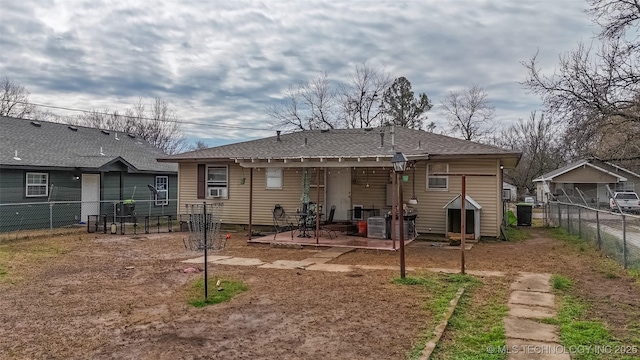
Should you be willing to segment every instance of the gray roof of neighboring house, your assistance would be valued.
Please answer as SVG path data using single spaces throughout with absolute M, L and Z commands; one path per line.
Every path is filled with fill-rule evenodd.
M 279 142 L 276 136 L 188 152 L 164 157 L 161 161 L 175 161 L 201 159 L 246 159 L 250 158 L 265 159 L 307 158 L 358 157 L 392 157 L 396 151 L 400 151 L 409 157 L 444 155 L 486 155 L 502 157 L 520 158 L 521 153 L 496 147 L 419 130 L 415 130 L 404 127 L 395 127 L 395 150 L 391 147 L 392 139 L 389 127 L 368 129 L 347 129 L 311 130 L 282 134 Z M 384 146 L 381 147 L 381 131 L 384 135 Z
M 56 123 L 13 118 L 0 116 L 0 167 L 32 167 L 97 169 L 116 161 L 122 161 L 126 164 L 132 166 L 134 171 L 149 172 L 177 172 L 177 164 L 161 163 L 155 159 L 166 155 L 144 140 L 113 131 L 105 132 L 99 129 Z M 14 159 L 17 150 L 18 160 Z
M 628 170 L 611 163 L 592 158 L 584 159 L 576 161 L 552 171 L 532 180 L 534 182 L 552 181 L 556 177 L 569 172 L 583 165 L 589 166 L 603 172 L 608 173 L 620 179 L 620 181 L 627 181 L 627 178 L 619 173 L 624 172 L 628 175 L 632 175 L 638 177 L 638 175 Z

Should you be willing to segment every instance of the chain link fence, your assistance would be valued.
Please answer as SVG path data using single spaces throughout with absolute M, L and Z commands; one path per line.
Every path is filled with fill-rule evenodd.
M 640 216 L 632 214 L 620 213 L 614 213 L 608 210 L 600 209 L 604 206 L 593 207 L 580 203 L 558 202 L 550 202 L 546 209 L 545 219 L 551 225 L 563 227 L 570 233 L 595 244 L 599 250 L 622 265 L 625 269 L 630 268 L 640 269 Z
M 84 226 L 90 232 L 109 232 L 113 233 L 111 224 L 117 224 L 117 233 L 125 234 L 131 234 L 143 232 L 169 232 L 179 229 L 177 215 L 177 199 L 171 199 L 159 202 L 154 199 L 150 200 L 113 200 L 89 202 L 75 201 L 49 201 L 18 203 L 6 203 L 0 204 L 0 232 L 40 229 L 48 229 Z

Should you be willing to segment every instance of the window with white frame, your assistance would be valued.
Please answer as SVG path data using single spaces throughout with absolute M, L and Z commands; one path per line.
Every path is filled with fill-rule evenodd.
M 48 173 L 26 173 L 26 197 L 44 197 L 48 196 Z
M 207 189 L 206 198 L 228 198 L 228 170 L 227 166 L 223 166 L 209 165 L 207 168 Z
M 282 168 L 266 168 L 266 189 L 282 189 L 283 177 L 283 173 Z
M 434 174 L 439 174 L 448 173 L 449 168 L 447 163 L 432 163 L 427 165 L 427 190 L 448 190 L 448 176 L 436 175 Z
M 168 185 L 168 176 L 155 176 L 155 187 L 157 191 L 155 198 L 155 205 L 168 205 L 168 193 L 169 189 Z

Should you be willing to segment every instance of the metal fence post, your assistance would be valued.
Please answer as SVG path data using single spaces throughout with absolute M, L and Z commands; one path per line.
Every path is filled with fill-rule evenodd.
M 623 268 L 626 269 L 627 267 L 627 253 L 626 234 L 626 215 L 622 214 L 623 235 Z
M 596 211 L 596 215 L 597 233 L 597 242 L 598 250 L 601 250 L 601 239 L 600 228 L 599 215 L 599 211 Z
M 53 228 L 53 203 L 49 202 L 49 220 L 50 230 L 54 229 Z
M 559 203 L 557 203 L 557 207 L 558 219 L 557 226 L 561 226 L 561 208 Z
M 571 220 L 570 207 L 568 203 L 567 205 L 567 232 L 570 234 L 572 234 L 571 229 Z
M 581 209 L 582 208 L 578 207 L 578 237 L 582 238 L 581 227 Z

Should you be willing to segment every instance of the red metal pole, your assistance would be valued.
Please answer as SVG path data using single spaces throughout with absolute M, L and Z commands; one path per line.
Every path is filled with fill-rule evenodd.
M 396 248 L 396 238 L 395 229 L 397 210 L 397 205 L 396 194 L 397 188 L 396 183 L 397 175 L 394 169 L 392 180 L 392 204 L 391 225 L 391 229 L 392 247 L 394 251 Z
M 252 215 L 253 195 L 253 168 L 250 168 L 249 173 L 250 171 L 249 188 L 249 221 L 248 232 L 249 230 L 248 240 L 252 240 Z
M 461 241 L 460 245 L 461 247 L 461 274 L 465 274 L 465 249 L 466 227 L 466 176 L 462 174 L 461 185 L 462 189 L 461 196 Z
M 399 215 L 398 219 L 400 230 L 399 228 L 400 254 L 400 277 L 404 279 L 405 277 L 405 264 L 404 241 L 404 217 L 403 196 L 402 181 L 400 178 L 398 181 L 399 192 L 398 190 L 399 203 L 398 208 Z

